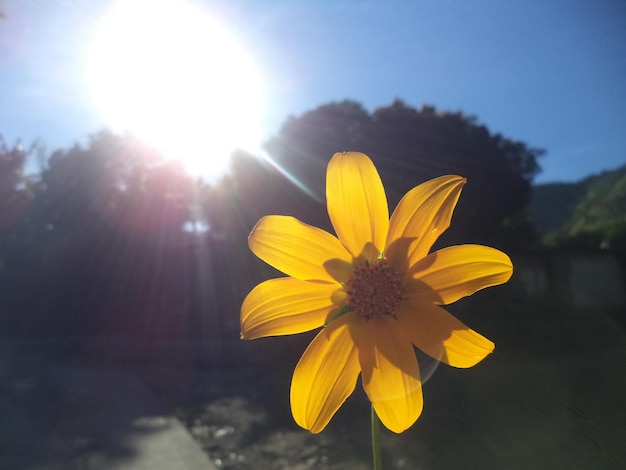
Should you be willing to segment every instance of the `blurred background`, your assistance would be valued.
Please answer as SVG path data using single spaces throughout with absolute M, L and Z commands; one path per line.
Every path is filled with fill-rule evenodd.
M 624 460 L 626 325 L 626 5 L 619 1 L 576 2 L 275 1 L 5 0 L 0 2 L 0 456 L 0 468 L 115 468 L 140 462 L 141 454 L 131 443 L 137 419 L 166 414 L 193 438 L 217 468 L 303 468 L 368 468 L 368 415 L 360 387 L 324 433 L 313 437 L 290 421 L 288 398 L 290 374 L 311 335 L 246 342 L 239 341 L 239 308 L 246 294 L 260 281 L 280 275 L 249 252 L 246 237 L 263 214 L 286 214 L 331 231 L 324 198 L 326 165 L 335 151 L 359 151 L 370 155 L 379 170 L 392 209 L 404 193 L 421 182 L 448 173 L 468 177 L 450 228 L 437 244 L 481 243 L 509 252 L 516 268 L 511 282 L 450 306 L 450 311 L 497 343 L 495 355 L 468 373 L 441 366 L 425 386 L 425 414 L 407 434 L 384 437 L 389 468 L 617 468 Z M 93 409 L 76 407 L 112 382 L 131 401 L 130 388 L 155 397 L 154 410 L 109 403 L 111 414 L 122 413 L 106 435 L 93 435 Z

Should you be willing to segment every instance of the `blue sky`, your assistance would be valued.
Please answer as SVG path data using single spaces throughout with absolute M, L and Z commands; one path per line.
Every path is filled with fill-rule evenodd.
M 275 133 L 288 115 L 297 115 L 331 101 L 354 99 L 370 110 L 399 98 L 416 107 L 429 103 L 441 110 L 460 111 L 472 115 L 495 132 L 547 150 L 537 182 L 570 181 L 626 163 L 626 2 L 619 0 L 576 1 L 453 1 L 449 0 L 429 1 L 287 1 L 197 1 L 239 39 L 268 82 L 263 128 L 268 138 Z M 51 149 L 73 145 L 107 125 L 94 105 L 85 82 L 85 47 L 109 0 L 4 0 L 0 4 L 7 17 L 0 21 L 0 131 L 10 146 L 20 139 L 26 146 L 37 136 Z

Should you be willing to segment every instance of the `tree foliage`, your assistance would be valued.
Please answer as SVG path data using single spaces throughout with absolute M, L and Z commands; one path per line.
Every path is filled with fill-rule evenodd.
M 390 205 L 394 207 L 403 194 L 421 182 L 445 174 L 459 174 L 469 179 L 457 210 L 449 240 L 487 243 L 503 246 L 526 242 L 532 235 L 527 208 L 530 200 L 532 179 L 539 171 L 538 158 L 543 152 L 516 141 L 492 133 L 475 119 L 458 112 L 438 112 L 434 107 L 425 106 L 418 110 L 396 99 L 392 104 L 369 113 L 360 104 L 350 101 L 327 104 L 296 118 L 290 118 L 276 136 L 267 145 L 269 153 L 279 165 L 313 191 L 319 199 L 323 199 L 323 181 L 326 163 L 335 151 L 352 150 L 365 152 L 374 160 L 386 186 Z
M 616 169 L 588 177 L 578 182 L 541 185 L 535 188 L 532 204 L 532 214 L 546 245 L 571 250 L 610 250 L 626 269 L 626 165 Z
M 163 160 L 156 152 L 131 136 L 117 136 L 104 132 L 93 136 L 87 149 L 79 146 L 55 152 L 33 190 L 32 198 L 27 208 L 2 233 L 3 246 L 0 256 L 5 265 L 0 278 L 0 322 L 4 330 L 19 334 L 100 334 L 106 332 L 142 332 L 149 335 L 175 334 L 191 327 L 186 322 L 189 272 L 191 268 L 184 225 L 191 217 L 193 182 L 177 164 Z M 2 189 L 7 192 L 11 187 L 3 181 Z
M 371 155 L 381 173 L 392 206 L 404 193 L 424 180 L 447 173 L 458 173 L 469 179 L 454 219 L 451 241 L 490 243 L 498 246 L 527 238 L 525 211 L 532 177 L 538 170 L 536 159 L 540 152 L 493 133 L 462 113 L 440 113 L 430 106 L 416 110 L 399 101 L 369 113 L 358 103 L 348 101 L 324 105 L 301 116 L 289 118 L 277 135 L 268 143 L 266 156 L 239 151 L 233 155 L 230 173 L 214 186 L 191 178 L 178 163 L 170 161 L 132 135 L 94 134 L 87 145 L 53 152 L 38 180 L 24 177 L 25 152 L 0 148 L 0 333 L 13 335 L 80 336 L 122 335 L 146 338 L 239 337 L 238 309 L 247 291 L 273 271 L 249 253 L 246 237 L 258 219 L 267 214 L 290 214 L 314 225 L 330 229 L 325 203 L 325 170 L 332 153 L 343 150 L 357 150 Z
M 30 185 L 24 174 L 24 166 L 26 161 L 27 155 L 19 146 L 8 150 L 0 134 L 0 230 L 10 225 L 25 209 L 29 201 L 31 193 Z

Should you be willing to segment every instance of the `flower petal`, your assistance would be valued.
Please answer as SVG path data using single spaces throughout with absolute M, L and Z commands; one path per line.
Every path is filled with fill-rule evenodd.
M 352 271 L 352 258 L 338 239 L 326 231 L 306 224 L 292 217 L 286 216 L 273 215 L 263 217 L 254 228 L 249 238 L 249 247 L 257 256 L 272 266 L 286 274 L 300 280 L 321 280 L 343 282 L 349 277 Z
M 327 283 L 303 281 L 291 278 L 279 278 L 266 281 L 256 286 L 246 297 L 241 308 L 241 339 L 253 339 L 261 337 L 293 334 L 305 332 L 322 326 L 339 312 L 346 299 L 345 292 L 336 283 Z
M 354 390 L 360 370 L 357 350 L 350 331 L 350 321 L 353 321 L 354 313 L 349 313 L 333 321 L 321 331 L 310 344 L 296 366 L 291 384 L 290 397 L 293 417 L 297 424 L 313 433 L 319 433 L 324 429 L 334 414 Z
M 435 359 L 454 367 L 465 368 L 474 366 L 494 350 L 494 343 L 468 327 L 455 317 L 442 308 L 428 302 L 408 301 L 401 303 L 396 312 L 399 321 L 405 328 L 414 345 Z
M 450 175 L 430 180 L 414 188 L 403 197 L 394 211 L 391 218 L 385 254 L 397 270 L 403 272 L 412 264 L 427 255 L 437 238 L 449 227 L 453 211 L 457 203 L 466 179 L 460 176 Z M 413 241 L 410 247 L 405 243 Z
M 510 259 L 505 253 L 490 247 L 479 245 L 459 245 L 445 248 L 432 253 L 411 267 L 406 277 L 412 279 L 405 285 L 405 293 L 411 298 L 418 300 L 430 301 L 439 304 L 449 304 L 484 288 L 501 284 L 509 280 L 514 270 Z
M 376 169 L 371 160 L 365 154 L 353 152 L 335 154 L 328 165 L 326 190 L 328 211 L 333 226 L 340 240 L 354 257 L 358 257 L 366 250 L 365 256 L 372 262 L 383 250 L 387 235 L 389 221 L 387 201 L 383 185 Z
M 358 342 L 363 384 L 365 390 L 381 422 L 391 431 L 399 433 L 410 427 L 420 415 L 423 407 L 423 397 L 418 364 L 411 341 L 402 325 L 396 320 L 390 317 L 377 317 L 366 322 L 359 333 Z

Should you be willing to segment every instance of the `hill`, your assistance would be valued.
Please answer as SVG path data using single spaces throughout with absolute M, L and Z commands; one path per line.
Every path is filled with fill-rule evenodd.
M 535 227 L 545 245 L 567 249 L 582 250 L 610 250 L 626 270 L 626 164 L 614 170 L 591 176 L 579 182 L 571 183 L 559 183 L 539 185 L 533 188 L 531 203 L 531 216 Z
M 543 235 L 553 232 L 558 232 L 574 235 L 584 232 L 602 230 L 608 227 L 626 223 L 626 164 L 617 169 L 590 176 L 581 181 L 573 183 L 553 183 L 534 186 L 531 203 L 531 213 L 533 222 L 538 232 Z

